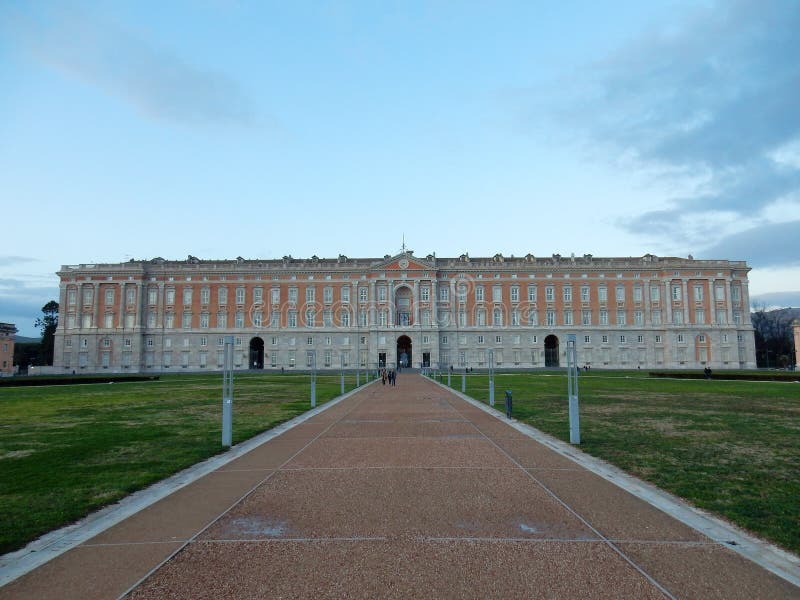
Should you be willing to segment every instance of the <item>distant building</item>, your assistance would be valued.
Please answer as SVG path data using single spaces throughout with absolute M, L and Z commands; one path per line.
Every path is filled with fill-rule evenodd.
M 4 323 L 0 323 L 0 376 L 9 376 L 14 374 L 13 361 L 14 354 L 15 336 L 17 329 L 14 324 Z
M 490 359 L 499 368 L 535 368 L 565 366 L 566 334 L 577 334 L 578 364 L 601 368 L 755 368 L 755 344 L 749 313 L 748 266 L 744 261 L 683 259 L 649 255 L 628 258 L 503 256 L 439 258 L 432 254 L 420 259 L 410 251 L 380 258 L 293 259 L 290 255 L 278 260 L 201 260 L 191 256 L 183 262 L 158 259 L 111 264 L 87 264 L 62 267 L 54 365 L 63 372 L 125 371 L 150 372 L 222 369 L 223 336 L 234 336 L 236 369 L 306 369 L 315 361 L 319 370 L 392 365 L 488 368 Z

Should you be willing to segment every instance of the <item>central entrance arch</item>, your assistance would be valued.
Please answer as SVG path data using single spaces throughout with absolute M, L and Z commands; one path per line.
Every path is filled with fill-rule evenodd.
M 398 338 L 397 343 L 397 367 L 401 368 L 412 367 L 412 344 L 411 340 L 408 336 L 404 335 Z
M 256 369 L 264 369 L 264 340 L 259 337 L 255 337 L 250 340 L 249 349 L 249 368 Z
M 545 367 L 559 367 L 559 341 L 557 336 L 551 334 L 546 337 L 544 341 L 545 355 Z

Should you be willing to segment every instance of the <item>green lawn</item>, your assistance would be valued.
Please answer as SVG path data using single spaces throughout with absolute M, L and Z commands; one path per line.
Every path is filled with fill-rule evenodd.
M 18 548 L 46 532 L 76 520 L 97 509 L 221 451 L 221 374 L 165 375 L 158 381 L 0 389 L 0 555 Z M 235 373 L 233 440 L 236 444 L 310 409 L 310 380 L 308 375 Z M 317 405 L 329 401 L 340 394 L 339 375 L 317 377 Z M 345 390 L 355 388 L 355 375 L 347 376 Z
M 596 372 L 580 374 L 581 450 L 612 463 L 630 473 L 721 516 L 793 552 L 800 553 L 800 383 L 650 379 L 642 372 Z M 513 389 L 514 417 L 565 441 L 569 441 L 566 376 L 564 372 L 495 375 L 495 408 L 504 411 L 504 390 Z M 488 376 L 468 375 L 467 394 L 488 403 Z M 461 374 L 453 374 L 451 387 L 461 391 Z

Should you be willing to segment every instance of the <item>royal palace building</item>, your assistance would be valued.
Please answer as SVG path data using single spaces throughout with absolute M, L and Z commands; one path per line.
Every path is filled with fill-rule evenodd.
M 421 258 L 406 250 L 397 255 L 377 258 L 294 259 L 290 255 L 278 260 L 202 260 L 191 256 L 181 261 L 154 259 L 111 264 L 86 264 L 61 267 L 59 324 L 55 339 L 54 365 L 59 372 L 156 372 L 222 370 L 224 337 L 232 336 L 236 369 L 348 369 L 387 366 L 477 368 L 524 369 L 564 366 L 567 335 L 575 334 L 578 365 L 598 368 L 686 369 L 755 367 L 754 335 L 749 316 L 748 265 L 741 261 L 646 256 L 626 258 L 511 256 L 441 258 L 432 254 Z

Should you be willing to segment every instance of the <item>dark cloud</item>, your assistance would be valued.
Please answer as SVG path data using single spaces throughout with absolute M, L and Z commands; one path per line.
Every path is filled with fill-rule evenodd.
M 581 73 L 558 121 L 579 137 L 618 156 L 624 156 L 648 171 L 665 174 L 684 184 L 689 176 L 697 182 L 689 193 L 671 197 L 671 208 L 633 217 L 622 225 L 632 233 L 682 239 L 694 248 L 717 242 L 725 229 L 688 231 L 685 224 L 693 219 L 708 219 L 721 212 L 757 225 L 761 209 L 800 192 L 800 156 L 784 162 L 774 160 L 776 151 L 800 140 L 800 59 L 800 8 L 795 0 L 775 0 L 765 3 L 753 0 L 720 1 L 670 25 L 670 30 L 654 30 Z M 761 264 L 785 264 L 786 260 L 777 253 L 773 259 L 756 243 L 757 231 L 753 230 L 751 239 Z M 735 248 L 741 237 L 734 236 L 709 249 Z
M 800 221 L 762 225 L 728 236 L 705 250 L 701 253 L 703 257 L 712 258 L 729 258 L 737 260 L 746 260 L 750 266 L 757 267 L 780 266 L 785 267 L 800 266 L 800 255 L 797 251 L 797 244 L 800 239 Z
M 239 84 L 226 74 L 192 64 L 176 54 L 149 41 L 116 23 L 102 21 L 78 10 L 60 10 L 31 14 L 20 12 L 13 15 L 14 34 L 44 63 L 83 81 L 101 88 L 126 100 L 147 116 L 178 122 L 212 122 L 247 123 L 253 119 L 253 108 L 250 100 Z

